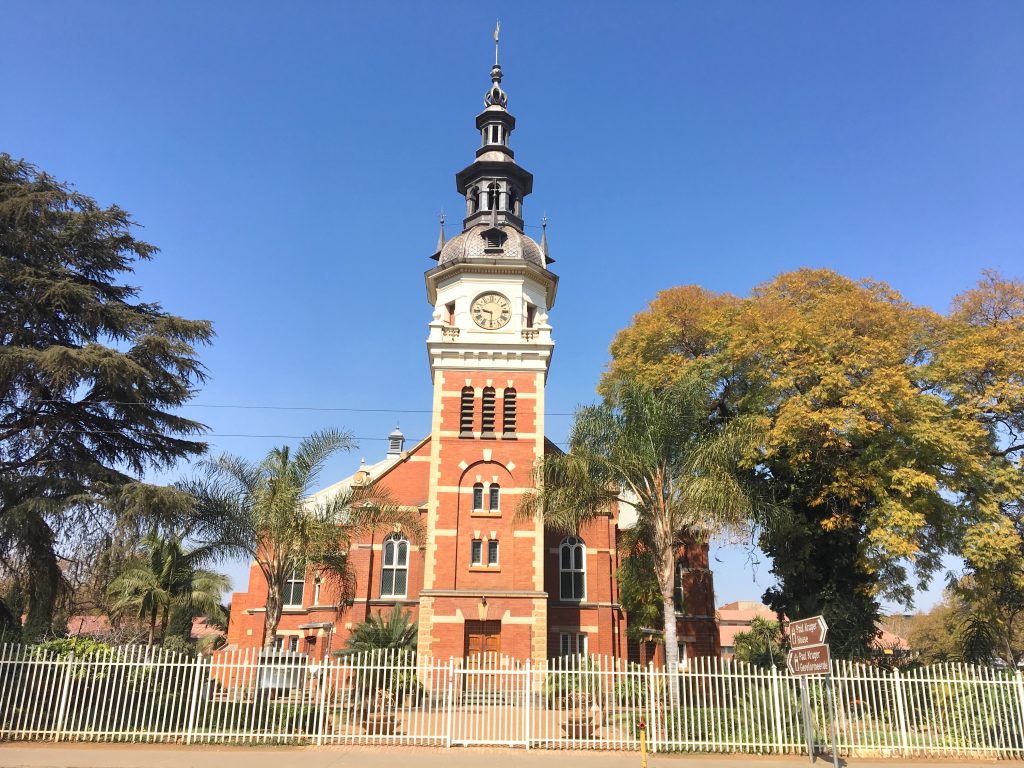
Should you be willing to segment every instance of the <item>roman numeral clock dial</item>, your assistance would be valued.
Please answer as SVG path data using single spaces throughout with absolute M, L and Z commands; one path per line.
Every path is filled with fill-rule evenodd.
M 511 306 L 508 298 L 498 292 L 488 292 L 480 295 L 472 302 L 471 313 L 475 323 L 482 328 L 490 330 L 498 329 L 506 325 L 511 317 Z

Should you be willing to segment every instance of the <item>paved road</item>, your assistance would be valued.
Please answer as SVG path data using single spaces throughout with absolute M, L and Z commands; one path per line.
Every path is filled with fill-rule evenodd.
M 447 750 L 422 747 L 391 748 L 383 747 L 289 747 L 267 748 L 223 747 L 170 747 L 162 745 L 20 744 L 0 744 L 0 766 L 7 768 L 236 768 L 393 768 L 407 764 L 422 768 L 479 768 L 482 762 L 489 768 L 560 768 L 567 765 L 582 768 L 640 768 L 640 756 L 637 752 L 628 753 L 462 748 Z M 727 756 L 687 755 L 650 755 L 648 768 L 736 768 L 740 766 L 762 766 L 766 768 L 807 768 L 810 764 L 806 758 L 740 755 Z M 944 761 L 851 759 L 840 763 L 851 768 L 892 768 L 903 765 L 909 768 L 993 765 L 995 761 Z M 819 758 L 813 768 L 831 768 L 832 762 Z

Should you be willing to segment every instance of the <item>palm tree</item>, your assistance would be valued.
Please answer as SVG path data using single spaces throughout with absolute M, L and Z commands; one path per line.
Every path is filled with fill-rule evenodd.
M 674 595 L 678 551 L 687 539 L 705 540 L 726 529 L 740 529 L 751 517 L 752 505 L 737 468 L 737 458 L 754 436 L 748 424 L 734 421 L 725 426 L 712 422 L 712 392 L 698 379 L 658 390 L 624 379 L 599 404 L 578 409 L 570 436 L 570 453 L 546 456 L 537 472 L 537 490 L 524 496 L 517 511 L 520 516 L 541 516 L 549 528 L 568 534 L 577 534 L 584 523 L 595 517 L 607 515 L 615 504 L 632 507 L 637 513 L 636 532 L 653 565 L 661 600 L 666 662 L 671 670 L 679 664 Z
M 337 655 L 344 655 L 379 649 L 397 649 L 401 651 L 412 651 L 416 649 L 417 633 L 417 625 L 411 621 L 411 614 L 396 605 L 386 614 L 380 613 L 369 617 L 355 626 L 346 642 L 346 650 L 337 652 Z
M 110 585 L 109 592 L 114 601 L 112 612 L 116 615 L 134 614 L 137 618 L 149 624 L 148 644 L 154 645 L 159 622 L 159 634 L 162 643 L 172 609 L 182 609 L 191 614 L 198 613 L 216 616 L 224 612 L 220 604 L 222 593 L 230 589 L 230 581 L 225 575 L 198 567 L 215 555 L 209 547 L 185 548 L 180 537 L 174 534 L 162 535 L 155 529 L 142 539 L 135 557 L 131 558 Z
M 202 463 L 206 476 L 183 485 L 197 499 L 192 534 L 223 552 L 254 560 L 267 584 L 263 647 L 272 648 L 282 611 L 285 585 L 293 573 L 303 573 L 312 565 L 324 577 L 334 581 L 340 593 L 339 606 L 350 596 L 354 581 L 347 556 L 353 537 L 382 528 L 401 529 L 418 542 L 423 531 L 418 510 L 393 504 L 385 492 L 371 485 L 351 487 L 328 497 L 314 496 L 313 490 L 327 461 L 336 453 L 349 450 L 355 445 L 348 434 L 330 428 L 303 439 L 294 454 L 289 446 L 273 448 L 259 464 L 228 454 Z

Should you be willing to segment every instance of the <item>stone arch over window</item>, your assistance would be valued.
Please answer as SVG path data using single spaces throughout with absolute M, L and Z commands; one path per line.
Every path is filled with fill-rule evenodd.
M 560 600 L 581 601 L 586 599 L 586 551 L 584 542 L 576 536 L 570 536 L 563 540 L 559 548 Z
M 397 598 L 407 596 L 408 582 L 409 542 L 404 536 L 398 533 L 393 533 L 385 539 L 382 546 L 382 558 L 380 598 L 392 597 Z
M 466 386 L 461 391 L 460 414 L 460 437 L 473 437 L 474 407 L 474 389 L 470 386 Z

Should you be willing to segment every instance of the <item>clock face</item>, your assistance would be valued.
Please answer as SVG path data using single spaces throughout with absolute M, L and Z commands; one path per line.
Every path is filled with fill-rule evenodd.
M 511 305 L 507 297 L 497 292 L 488 292 L 480 295 L 472 302 L 471 313 L 476 324 L 482 328 L 491 330 L 498 329 L 506 325 L 511 317 Z

